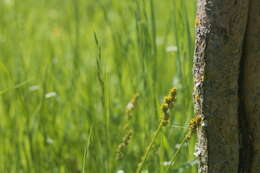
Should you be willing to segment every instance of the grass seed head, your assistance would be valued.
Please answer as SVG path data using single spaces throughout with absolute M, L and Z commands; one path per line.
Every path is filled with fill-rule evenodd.
M 164 101 L 161 105 L 161 109 L 162 113 L 161 118 L 161 124 L 162 126 L 166 126 L 168 124 L 169 120 L 169 113 L 170 109 L 172 109 L 176 100 L 176 97 L 177 91 L 175 87 L 173 87 L 169 92 L 169 94 L 168 95 L 164 97 Z
M 128 117 L 128 119 L 131 119 L 131 114 L 132 112 L 135 108 L 137 104 L 137 101 L 139 97 L 139 93 L 136 93 L 132 98 L 128 104 L 127 103 L 126 109 L 126 113 Z
M 200 115 L 195 116 L 193 119 L 190 120 L 189 125 L 189 131 L 186 137 L 186 138 L 190 139 L 188 138 L 192 138 L 191 137 L 196 131 L 199 126 L 202 119 L 202 116 Z
M 129 130 L 124 137 L 122 143 L 119 144 L 117 148 L 116 157 L 117 160 L 121 160 L 123 158 L 124 154 L 123 154 L 125 149 L 128 145 L 131 139 L 133 132 L 132 130 Z
M 167 113 L 168 109 L 169 109 L 169 105 L 165 103 L 162 103 L 161 105 L 161 109 L 163 113 Z
M 174 98 L 175 98 L 177 93 L 177 90 L 174 86 L 170 91 L 169 95 Z
M 173 99 L 173 97 L 169 96 L 165 96 L 164 98 L 164 102 L 168 104 L 172 103 Z

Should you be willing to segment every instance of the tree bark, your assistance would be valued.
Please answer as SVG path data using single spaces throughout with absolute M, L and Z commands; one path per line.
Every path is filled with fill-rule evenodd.
M 246 159 L 247 159 L 247 165 L 244 167 L 242 166 L 241 172 L 260 173 L 260 0 L 251 0 L 249 5 L 249 9 L 247 25 L 244 47 L 241 64 L 241 89 L 241 106 L 243 110 L 242 115 L 245 118 L 241 118 L 247 123 L 246 126 L 242 126 L 240 127 L 249 129 L 245 131 L 245 134 L 242 134 L 244 142 L 242 148 L 242 156 L 240 164 L 241 165 L 243 164 L 243 159 Z M 239 129 L 243 132 L 245 130 Z M 244 154 L 246 157 L 242 158 Z M 241 124 L 244 122 L 240 122 Z
M 260 172 L 260 72 L 260 67 L 256 67 L 260 65 L 260 0 L 199 0 L 198 4 L 196 24 L 196 40 L 194 62 L 194 89 L 195 113 L 203 116 L 203 121 L 198 131 L 198 142 L 196 152 L 200 161 L 199 173 L 256 173 Z

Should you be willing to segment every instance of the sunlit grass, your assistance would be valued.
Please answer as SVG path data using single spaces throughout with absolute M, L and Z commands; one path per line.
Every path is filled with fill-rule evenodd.
M 178 92 L 176 104 L 169 123 L 161 132 L 157 138 L 143 169 L 152 172 L 165 172 L 167 167 L 165 163 L 169 162 L 185 135 L 185 127 L 193 115 L 192 104 L 192 62 L 194 42 L 194 27 L 195 1 L 172 0 L 156 1 L 155 0 L 139 1 L 97 0 L 99 1 L 69 0 L 65 1 L 57 0 L 48 1 L 42 0 L 0 0 L 0 135 L 0 172 L 44 172 L 68 172 L 105 173 L 120 170 L 127 172 L 134 172 L 160 120 L 160 104 L 165 93 L 173 86 L 177 87 Z M 125 122 L 126 116 L 125 110 L 129 101 L 135 93 L 140 93 L 138 105 L 132 113 L 130 128 L 133 134 L 121 161 L 116 160 L 117 148 L 125 134 L 121 128 Z M 188 145 L 184 145 L 171 169 L 175 172 L 191 173 L 196 171 L 193 153 L 195 140 L 193 138 Z

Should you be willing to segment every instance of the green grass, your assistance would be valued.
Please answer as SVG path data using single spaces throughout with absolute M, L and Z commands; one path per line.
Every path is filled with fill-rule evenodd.
M 195 1 L 167 0 L 162 1 L 150 0 L 99 0 L 95 1 L 77 0 L 23 0 L 0 0 L 0 173 L 47 173 L 79 172 L 92 173 L 114 173 L 118 170 L 123 170 L 127 173 L 134 172 L 152 136 L 158 125 L 160 116 L 160 105 L 162 98 L 174 84 L 178 90 L 176 107 L 171 113 L 171 119 L 169 125 L 163 129 L 156 141 L 149 158 L 145 163 L 144 169 L 150 173 L 165 172 L 166 168 L 163 163 L 170 160 L 178 145 L 182 140 L 186 131 L 185 126 L 193 115 L 192 96 L 192 62 L 194 43 L 194 27 Z M 125 122 L 125 112 L 126 106 L 135 93 L 140 93 L 140 98 L 134 111 L 130 124 L 133 131 L 133 135 L 122 160 L 116 161 L 116 150 L 124 135 L 122 127 Z M 171 171 L 178 173 L 197 173 L 193 155 L 195 139 L 193 137 L 188 146 L 184 145 Z

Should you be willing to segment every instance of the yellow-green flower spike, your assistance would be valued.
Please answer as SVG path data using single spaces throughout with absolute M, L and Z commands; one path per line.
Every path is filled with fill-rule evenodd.
M 174 86 L 170 91 L 169 95 L 174 98 L 175 98 L 177 93 L 177 90 Z
M 165 96 L 164 98 L 164 102 L 168 104 L 171 104 L 172 100 L 173 102 L 173 97 L 169 96 Z
M 168 109 L 169 109 L 169 105 L 165 103 L 164 103 L 162 104 L 161 105 L 161 109 L 163 113 L 167 113 Z

